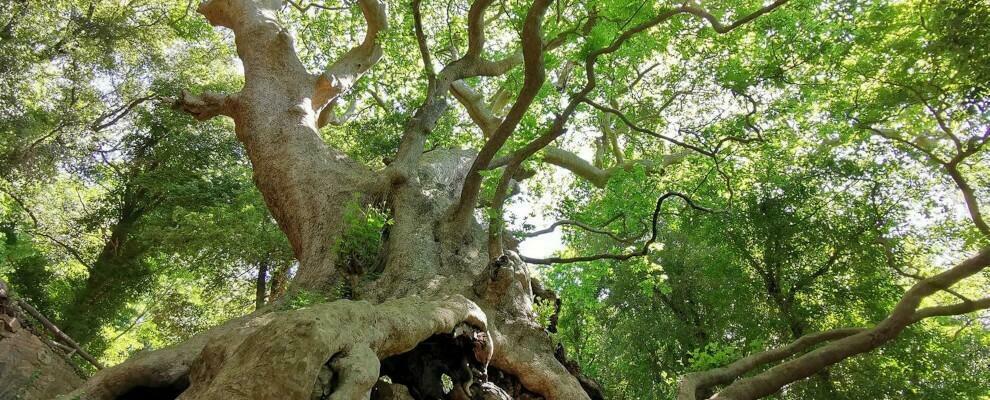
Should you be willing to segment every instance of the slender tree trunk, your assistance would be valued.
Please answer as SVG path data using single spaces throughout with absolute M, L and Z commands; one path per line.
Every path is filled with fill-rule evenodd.
M 276 264 L 271 274 L 271 278 L 269 281 L 269 290 L 267 302 L 274 302 L 280 299 L 285 294 L 289 272 L 292 265 L 288 263 Z
M 136 205 L 137 200 L 133 196 L 128 196 L 121 207 L 119 218 L 111 230 L 110 236 L 95 260 L 89 267 L 85 285 L 75 294 L 73 299 L 62 312 L 58 323 L 68 335 L 91 349 L 95 353 L 102 352 L 103 343 L 93 343 L 99 336 L 99 329 L 122 311 L 130 301 L 134 300 L 143 292 L 151 273 L 142 262 L 142 256 L 146 249 L 146 245 L 133 238 L 144 211 Z
M 255 300 L 256 310 L 261 309 L 266 303 L 267 290 L 266 288 L 269 265 L 268 261 L 263 261 L 258 264 L 258 271 L 256 279 L 256 287 Z

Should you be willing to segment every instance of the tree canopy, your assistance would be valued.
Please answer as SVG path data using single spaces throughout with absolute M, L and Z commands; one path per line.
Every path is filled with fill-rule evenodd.
M 244 43 L 253 32 L 219 2 L 60 0 L 41 3 L 17 0 L 0 4 L 0 178 L 0 279 L 104 363 L 116 365 L 139 351 L 162 348 L 265 306 L 288 310 L 343 298 L 382 301 L 366 289 L 391 265 L 389 240 L 406 240 L 399 190 L 366 191 L 348 175 L 331 245 L 308 246 L 306 220 L 320 213 L 328 173 L 283 153 L 309 151 L 307 143 L 249 138 L 241 119 L 277 121 L 237 109 L 257 92 L 288 87 L 251 77 L 313 70 L 313 96 L 305 95 L 321 142 L 335 152 L 328 163 L 354 163 L 393 187 L 416 178 L 416 165 L 443 151 L 462 151 L 470 162 L 464 171 L 437 166 L 437 175 L 454 181 L 441 232 L 471 238 L 476 218 L 486 234 L 482 258 L 517 253 L 534 277 L 532 312 L 563 363 L 599 383 L 607 399 L 709 398 L 854 399 L 990 399 L 990 227 L 984 216 L 990 185 L 990 3 L 986 0 L 805 0 L 694 2 L 590 0 L 234 1 L 251 5 L 266 22 L 282 29 L 262 50 Z M 315 251 L 327 252 L 342 279 L 309 267 Z M 304 188 L 293 194 L 276 174 L 283 169 Z M 527 254 L 534 244 L 556 246 L 544 254 Z M 286 209 L 313 207 L 298 216 Z M 90 374 L 93 366 L 74 358 Z

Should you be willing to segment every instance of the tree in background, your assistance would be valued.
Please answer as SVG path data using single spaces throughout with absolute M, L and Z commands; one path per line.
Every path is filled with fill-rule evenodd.
M 234 276 L 263 265 L 286 272 L 292 258 L 286 242 L 279 235 L 252 183 L 242 151 L 221 124 L 195 125 L 160 103 L 191 83 L 186 66 L 204 61 L 211 48 L 193 46 L 183 58 L 166 57 L 176 41 L 206 27 L 193 24 L 178 10 L 163 5 L 142 9 L 59 2 L 37 7 L 14 2 L 5 30 L 3 51 L 6 69 L 0 75 L 10 89 L 3 100 L 2 192 L 6 239 L 2 271 L 19 291 L 89 351 L 97 355 L 113 345 L 111 360 L 119 360 L 136 341 L 152 342 L 159 346 L 173 342 L 152 329 L 145 338 L 121 337 L 130 329 L 149 320 L 160 321 L 164 333 L 171 320 L 185 320 L 182 337 L 219 321 L 197 317 L 205 303 L 201 299 L 190 309 L 168 310 L 190 300 L 178 294 L 186 290 L 216 292 L 216 288 L 255 281 Z M 228 298 L 214 305 L 229 315 L 240 315 L 251 307 L 236 298 L 248 292 L 206 293 L 208 299 Z M 229 87 L 233 81 L 227 73 L 216 74 L 206 87 Z M 199 46 L 217 45 L 216 38 L 206 38 Z

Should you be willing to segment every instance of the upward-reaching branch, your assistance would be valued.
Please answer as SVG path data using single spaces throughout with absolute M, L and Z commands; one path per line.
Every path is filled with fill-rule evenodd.
M 291 33 L 279 24 L 276 13 L 281 6 L 281 1 L 255 0 L 208 0 L 197 9 L 214 25 L 230 28 L 234 33 L 237 52 L 244 65 L 244 87 L 237 95 L 206 94 L 199 96 L 183 94 L 176 105 L 201 120 L 223 114 L 233 118 L 238 139 L 244 144 L 253 167 L 254 180 L 281 229 L 286 235 L 300 264 L 295 280 L 310 290 L 322 290 L 339 278 L 334 262 L 333 243 L 342 230 L 342 204 L 353 199 L 355 194 L 372 191 L 373 175 L 370 170 L 339 151 L 328 147 L 318 132 L 320 110 L 329 111 L 327 105 L 348 89 L 382 55 L 377 36 L 386 27 L 384 5 L 374 0 L 359 0 L 369 28 L 363 42 L 346 53 L 322 74 L 314 75 L 307 71 L 296 53 Z
M 706 11 L 688 3 L 662 12 L 653 18 L 623 32 L 608 46 L 590 51 L 584 61 L 586 80 L 584 87 L 572 95 L 567 105 L 554 119 L 546 132 L 511 154 L 494 194 L 489 232 L 489 256 L 493 258 L 500 256 L 502 252 L 501 233 L 502 210 L 512 178 L 525 160 L 549 145 L 566 132 L 567 123 L 580 104 L 589 100 L 589 96 L 597 87 L 596 63 L 602 56 L 616 52 L 628 41 L 635 36 L 663 23 L 680 14 L 691 14 L 707 19 L 718 33 L 728 32 L 786 3 L 789 0 L 777 0 L 742 18 L 729 25 L 722 25 Z M 474 208 L 480 188 L 480 176 L 469 176 L 465 183 L 457 209 L 458 220 L 463 220 L 468 210 Z M 506 140 L 496 141 L 494 136 L 485 145 L 481 152 L 487 156 L 486 150 L 492 155 L 483 159 L 480 154 L 478 160 L 484 160 L 487 164 Z
M 745 400 L 753 400 L 773 394 L 786 385 L 808 377 L 829 366 L 851 357 L 873 350 L 898 336 L 906 327 L 924 318 L 935 316 L 961 314 L 990 306 L 990 302 L 983 299 L 978 301 L 947 306 L 939 306 L 919 309 L 922 300 L 957 283 L 962 280 L 976 274 L 990 266 L 990 248 L 984 248 L 972 257 L 941 273 L 918 282 L 909 289 L 895 306 L 888 317 L 871 328 L 835 341 L 816 350 L 776 366 L 757 375 L 736 381 L 725 388 L 714 397 L 718 399 Z
M 471 5 L 468 15 L 468 48 L 466 56 L 470 58 L 477 58 L 481 56 L 485 43 L 485 21 L 484 16 L 486 11 L 492 4 L 494 0 L 476 0 Z
M 359 0 L 359 4 L 367 25 L 367 30 L 362 43 L 347 52 L 327 68 L 317 81 L 316 92 L 314 96 L 314 109 L 325 113 L 343 93 L 350 89 L 360 76 L 377 63 L 383 54 L 379 39 L 380 33 L 387 28 L 387 18 L 384 4 L 376 0 Z
M 480 151 L 473 164 L 462 187 L 460 199 L 453 212 L 453 219 L 455 226 L 464 227 L 473 216 L 472 212 L 478 198 L 482 181 L 481 171 L 486 169 L 493 158 L 514 131 L 536 97 L 546 78 L 543 56 L 544 52 L 542 32 L 543 17 L 550 4 L 550 0 L 537 0 L 531 8 L 524 23 L 522 35 L 524 66 L 524 82 L 516 101 Z
M 394 160 L 384 172 L 385 179 L 394 185 L 406 182 L 415 166 L 424 147 L 427 136 L 448 107 L 446 97 L 454 82 L 471 77 L 500 75 L 517 63 L 513 56 L 497 61 L 487 61 L 480 55 L 484 42 L 484 11 L 490 4 L 492 0 L 477 0 L 472 6 L 469 22 L 469 41 L 473 43 L 470 51 L 462 57 L 445 66 L 439 73 L 433 76 L 429 50 L 423 32 L 418 1 L 412 2 L 415 28 L 418 44 L 425 63 L 430 83 L 423 103 L 408 122 Z M 529 14 L 542 8 L 541 17 L 550 0 L 536 2 L 530 9 Z

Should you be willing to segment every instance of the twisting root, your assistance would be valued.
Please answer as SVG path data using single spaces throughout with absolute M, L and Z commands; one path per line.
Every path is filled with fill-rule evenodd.
M 78 390 L 68 395 L 69 399 L 112 400 L 137 387 L 165 387 L 188 375 L 189 386 L 179 398 L 186 400 L 213 399 L 232 400 L 265 399 L 308 399 L 322 367 L 328 364 L 336 379 L 329 398 L 333 400 L 365 399 L 379 377 L 379 360 L 411 350 L 419 343 L 436 334 L 451 334 L 463 323 L 481 331 L 488 331 L 486 316 L 474 303 L 461 296 L 453 296 L 439 301 L 426 301 L 415 297 L 389 301 L 378 305 L 344 300 L 297 310 L 243 317 L 203 333 L 178 346 L 138 356 L 117 366 L 101 371 Z
M 495 350 L 492 365 L 517 377 L 526 389 L 542 395 L 548 400 L 588 400 L 589 396 L 582 388 L 576 377 L 566 370 L 562 364 L 555 358 L 550 340 L 541 327 L 529 321 L 509 321 L 498 327 L 498 331 L 493 330 Z

